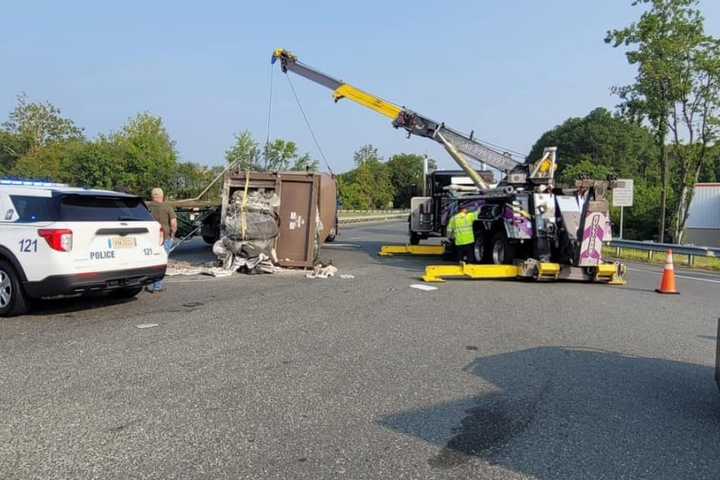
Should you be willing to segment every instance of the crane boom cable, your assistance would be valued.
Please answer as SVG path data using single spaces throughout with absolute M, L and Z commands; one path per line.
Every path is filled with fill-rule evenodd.
M 330 173 L 334 175 L 334 172 L 328 161 L 311 125 L 309 119 L 306 114 L 303 108 L 298 95 L 292 82 L 289 75 L 286 75 L 289 84 L 297 104 L 307 126 L 315 145 L 324 161 L 326 166 Z
M 274 74 L 273 76 L 274 71 L 271 64 L 270 68 L 269 91 L 268 113 L 267 120 L 266 148 L 269 143 L 271 131 L 272 105 L 273 93 L 273 80 Z

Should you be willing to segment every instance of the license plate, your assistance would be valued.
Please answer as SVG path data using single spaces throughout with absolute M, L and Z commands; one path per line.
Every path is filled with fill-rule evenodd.
M 124 249 L 135 248 L 137 244 L 136 237 L 111 237 L 111 247 L 114 249 Z

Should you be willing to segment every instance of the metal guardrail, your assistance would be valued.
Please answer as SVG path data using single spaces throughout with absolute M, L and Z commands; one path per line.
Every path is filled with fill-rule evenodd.
M 387 210 L 338 210 L 338 222 L 341 224 L 357 223 L 377 221 L 383 221 L 408 218 L 407 217 L 411 211 L 408 209 L 391 209 Z
M 652 260 L 655 253 L 658 252 L 664 253 L 672 249 L 673 254 L 686 255 L 688 258 L 688 265 L 693 266 L 696 257 L 720 257 L 720 248 L 706 247 L 690 245 L 659 243 L 648 241 L 620 240 L 613 240 L 609 242 L 609 246 L 616 248 L 617 255 L 620 256 L 622 249 L 628 249 L 644 251 L 648 252 L 648 260 Z
M 370 215 L 375 214 L 406 213 L 406 214 L 411 211 L 408 209 L 385 209 L 365 210 L 343 209 L 339 209 L 337 213 L 341 216 L 345 213 L 361 213 Z

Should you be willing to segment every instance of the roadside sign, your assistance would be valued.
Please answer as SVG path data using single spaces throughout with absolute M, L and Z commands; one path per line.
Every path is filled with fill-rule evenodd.
M 618 179 L 615 186 L 612 191 L 612 203 L 614 207 L 633 207 L 634 191 L 634 179 Z
M 634 191 L 634 179 L 618 179 L 612 191 L 612 202 L 614 207 L 620 207 L 620 220 L 619 239 L 623 238 L 624 207 L 633 207 Z

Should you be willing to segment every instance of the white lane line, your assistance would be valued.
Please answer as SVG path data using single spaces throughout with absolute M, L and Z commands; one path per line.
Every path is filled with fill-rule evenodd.
M 420 284 L 413 284 L 409 287 L 424 291 L 428 291 L 437 290 L 438 288 L 433 286 Z
M 153 323 L 147 323 L 145 324 L 140 324 L 136 325 L 136 328 L 141 329 L 153 328 L 159 326 L 159 324 Z
M 695 280 L 697 281 L 711 283 L 720 284 L 720 280 L 715 280 L 711 279 L 694 277 L 681 274 L 676 274 L 675 277 L 678 278 Z M 644 269 L 630 268 L 630 272 L 635 271 L 640 272 L 651 273 L 656 275 L 661 276 L 663 272 L 659 271 L 648 270 Z

